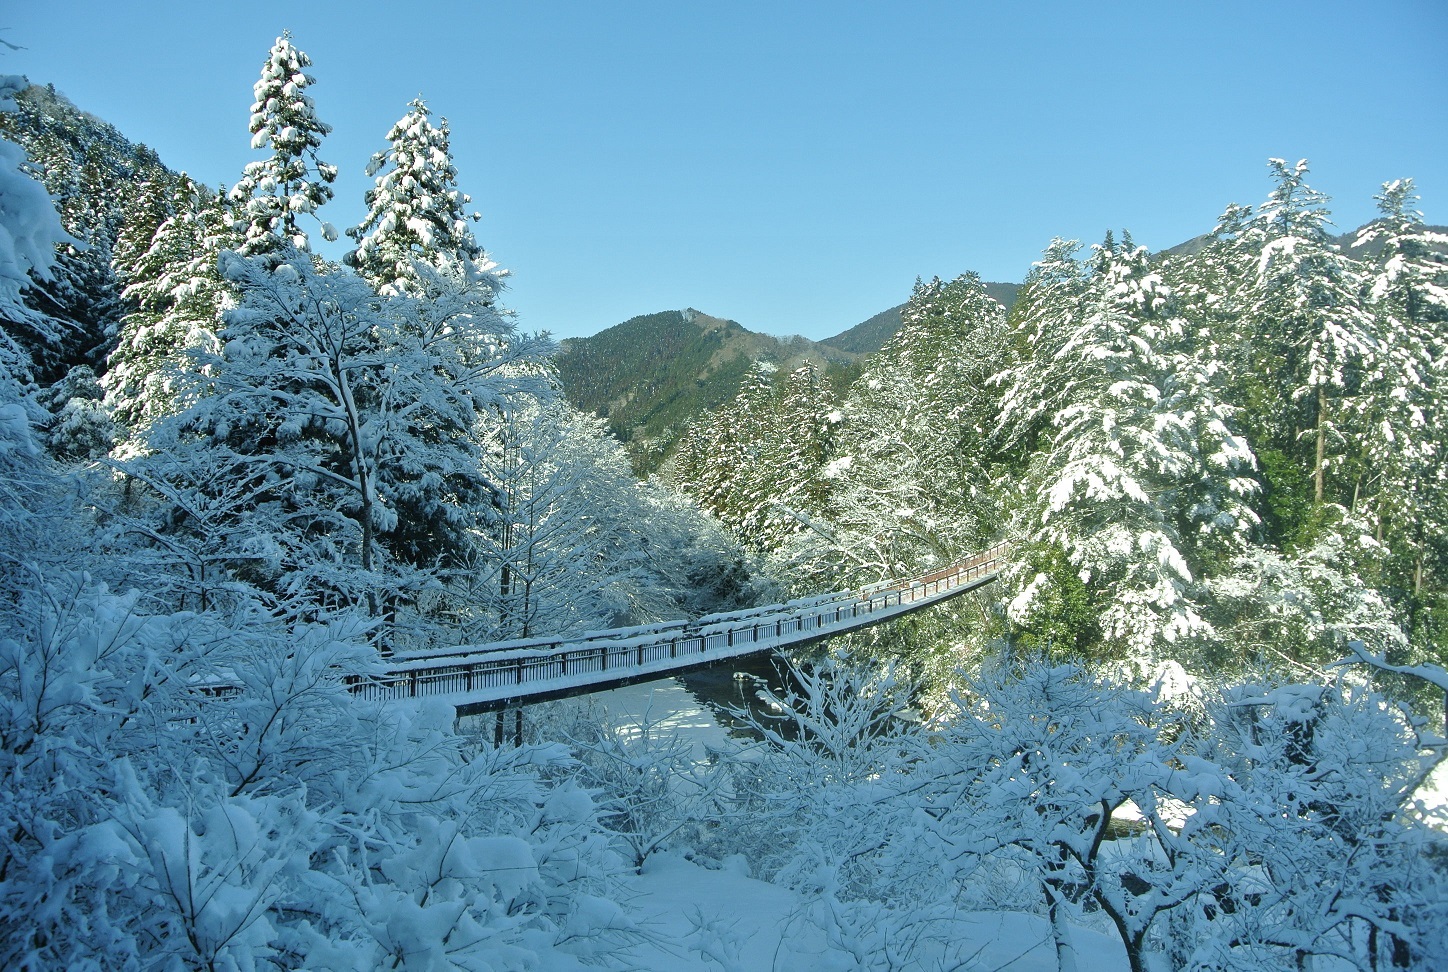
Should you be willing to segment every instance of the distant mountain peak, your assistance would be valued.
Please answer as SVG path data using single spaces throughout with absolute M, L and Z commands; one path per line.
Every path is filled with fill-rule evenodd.
M 555 361 L 565 395 L 576 407 L 605 417 L 614 433 L 628 445 L 638 471 L 651 471 L 669 450 L 677 434 L 694 416 L 732 400 L 746 374 L 760 364 L 788 372 L 811 360 L 821 371 L 855 362 L 859 354 L 796 336 L 780 338 L 752 331 L 740 324 L 691 307 L 637 316 L 589 337 L 564 340 Z

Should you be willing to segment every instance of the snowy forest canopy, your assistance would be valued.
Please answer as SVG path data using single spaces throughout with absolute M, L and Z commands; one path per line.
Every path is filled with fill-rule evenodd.
M 629 963 L 652 936 L 620 907 L 620 878 L 666 847 L 718 864 L 733 855 L 798 896 L 798 917 L 855 968 L 954 967 L 965 961 L 960 915 L 1002 909 L 1038 919 L 1062 969 L 1083 926 L 1109 930 L 1133 968 L 1266 969 L 1318 960 L 1350 967 L 1427 967 L 1444 952 L 1445 855 L 1414 795 L 1443 754 L 1446 535 L 1444 374 L 1448 371 L 1448 239 L 1425 226 L 1409 179 L 1386 183 L 1355 257 L 1332 245 L 1325 198 L 1308 185 L 1306 164 L 1272 160 L 1266 202 L 1229 208 L 1199 250 L 1160 260 L 1122 235 L 1090 248 L 1053 240 L 1008 315 L 972 275 L 917 285 L 900 332 L 842 392 L 812 371 L 752 374 L 734 403 L 685 429 L 660 481 L 637 482 L 619 445 L 560 397 L 547 340 L 523 332 L 501 301 L 506 276 L 475 239 L 442 121 L 415 99 L 369 164 L 368 210 L 342 267 L 310 252 L 335 180 L 304 54 L 283 34 L 254 86 L 253 161 L 225 193 L 196 183 L 42 88 L 6 77 L 0 158 L 0 807 L 0 956 L 13 968 L 562 968 Z M 381 670 L 388 653 L 687 616 L 796 591 L 836 589 L 941 564 L 1004 536 L 1014 541 L 1012 570 L 991 593 L 844 643 L 838 659 L 799 669 L 760 750 L 700 766 L 677 746 L 558 715 L 557 734 L 514 750 L 456 733 L 450 710 L 369 707 L 347 695 L 343 678 Z M 701 921 L 688 947 L 725 969 L 740 951 L 722 926 Z M 1129 840 L 1112 829 L 1128 803 L 1143 823 Z M 925 727 L 898 716 L 923 706 Z

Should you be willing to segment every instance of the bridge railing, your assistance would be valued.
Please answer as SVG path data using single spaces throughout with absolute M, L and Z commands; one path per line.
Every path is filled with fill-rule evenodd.
M 356 676 L 349 680 L 350 691 L 367 700 L 386 700 L 435 695 L 528 694 L 522 687 L 547 682 L 546 690 L 581 686 L 639 673 L 664 671 L 745 653 L 754 646 L 780 647 L 860 626 L 860 618 L 899 613 L 909 605 L 934 601 L 1001 569 L 1008 545 L 1001 543 L 966 560 L 920 576 L 785 604 L 702 618 L 690 622 L 595 633 L 567 644 L 536 639 L 491 646 L 477 646 L 410 658 L 384 676 Z

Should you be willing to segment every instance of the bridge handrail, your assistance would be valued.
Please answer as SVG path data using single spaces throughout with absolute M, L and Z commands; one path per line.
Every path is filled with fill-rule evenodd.
M 596 631 L 587 631 L 575 636 L 560 636 L 556 634 L 461 646 L 440 651 L 426 649 L 407 652 L 395 652 L 388 660 L 394 663 L 401 661 L 421 660 L 477 654 L 488 652 L 532 648 L 543 650 L 555 650 L 567 646 L 611 639 L 633 633 L 661 633 L 665 631 L 684 627 L 692 622 L 688 618 L 629 627 Z
M 517 685 L 544 680 L 559 682 L 631 667 L 641 672 L 653 664 L 706 655 L 709 651 L 741 645 L 779 643 L 808 640 L 807 631 L 823 632 L 849 621 L 890 609 L 892 596 L 896 614 L 907 603 L 938 600 L 962 584 L 998 570 L 1010 545 L 1003 541 L 971 557 L 929 573 L 866 587 L 688 621 L 588 633 L 570 640 L 528 639 L 397 658 L 408 663 L 380 676 L 354 676 L 349 679 L 350 690 L 369 699 L 395 698 Z M 821 622 L 831 612 L 834 620 Z

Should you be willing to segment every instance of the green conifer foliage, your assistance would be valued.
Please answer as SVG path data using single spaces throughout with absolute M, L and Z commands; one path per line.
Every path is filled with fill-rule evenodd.
M 409 112 L 388 131 L 389 149 L 374 155 L 366 171 L 377 180 L 367 194 L 368 214 L 362 223 L 346 232 L 358 245 L 346 260 L 380 291 L 417 294 L 426 291 L 426 282 L 419 274 L 417 263 L 439 271 L 465 275 L 493 268 L 472 233 L 465 208 L 472 198 L 456 188 L 457 174 L 449 149 L 449 129 L 445 118 L 438 128 L 429 123 L 430 111 L 420 98 L 409 103 Z
M 228 196 L 235 210 L 242 241 L 240 251 L 246 255 L 275 252 L 288 244 L 305 251 L 309 241 L 297 222 L 299 214 L 313 214 L 332 197 L 338 168 L 322 161 L 318 154 L 322 139 L 332 128 L 317 117 L 314 103 L 307 90 L 316 80 L 305 72 L 312 59 L 293 45 L 290 32 L 284 32 L 272 47 L 255 87 L 250 126 L 253 149 L 269 148 L 272 154 L 264 160 L 249 163 Z M 335 230 L 323 222 L 323 238 L 335 239 Z

